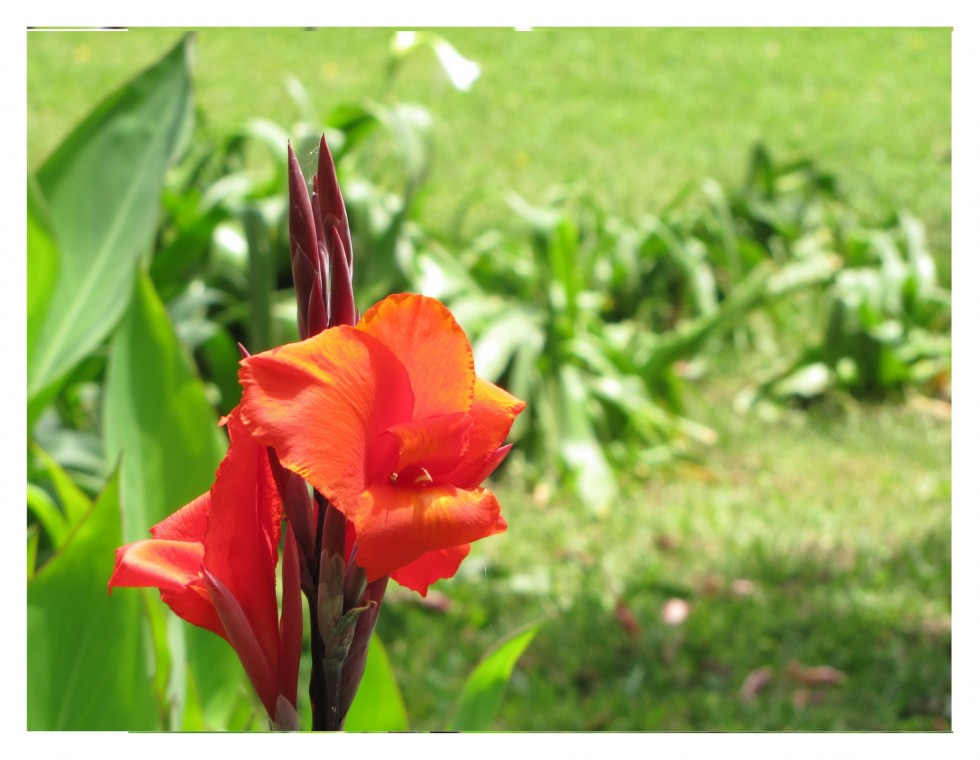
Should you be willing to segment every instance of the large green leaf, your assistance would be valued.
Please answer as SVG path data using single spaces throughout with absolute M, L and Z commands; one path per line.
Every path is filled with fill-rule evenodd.
M 345 731 L 352 732 L 385 731 L 408 731 L 408 720 L 403 700 L 386 652 L 379 638 L 375 635 L 372 639 L 368 653 L 364 674 L 353 702 L 345 721 Z
M 27 270 L 27 316 L 28 336 L 27 347 L 29 365 L 32 360 L 44 315 L 51 300 L 57 280 L 59 263 L 57 247 L 54 239 L 46 204 L 37 182 L 33 177 L 29 177 L 27 187 L 27 245 L 28 249 Z
M 111 346 L 103 412 L 106 457 L 111 461 L 122 455 L 121 485 L 124 521 L 123 539 L 127 542 L 148 538 L 149 528 L 209 488 L 227 444 L 191 359 L 177 337 L 165 309 L 147 275 L 137 276 L 135 291 L 128 310 L 117 331 Z M 207 727 L 225 728 L 220 722 L 242 680 L 242 670 L 232 649 L 214 634 L 182 623 L 176 633 L 184 632 L 194 695 L 199 696 Z M 180 690 L 171 697 L 182 701 L 185 696 Z M 180 709 L 173 713 L 179 719 Z
M 54 293 L 59 267 L 59 257 L 45 201 L 35 178 L 29 175 L 27 186 L 28 193 L 27 238 L 27 347 L 28 367 L 33 367 L 45 315 Z M 55 396 L 56 387 L 52 386 L 47 392 L 35 394 L 29 398 L 28 411 L 28 427 L 31 428 L 38 415 Z
M 496 644 L 479 663 L 467 680 L 450 726 L 451 730 L 462 731 L 482 731 L 489 730 L 502 701 L 513 670 L 518 660 L 537 633 L 542 624 L 538 623 L 519 629 Z
M 119 473 L 111 477 L 92 509 L 63 546 L 28 582 L 28 653 L 27 723 L 30 730 L 144 730 L 162 727 L 148 668 L 149 656 L 142 626 L 141 600 L 137 592 L 119 593 L 109 597 L 106 585 L 113 568 L 114 550 L 121 542 L 119 519 Z
M 31 297 L 32 341 L 28 371 L 28 396 L 33 399 L 63 376 L 106 337 L 125 310 L 133 276 L 140 257 L 148 253 L 153 240 L 164 174 L 187 134 L 192 118 L 191 84 L 188 66 L 189 41 L 185 39 L 158 63 L 117 91 L 87 117 L 41 167 L 36 176 L 46 202 L 60 258 L 53 291 L 48 298 Z M 40 295 L 43 276 L 32 271 L 53 258 L 42 236 L 30 237 L 29 259 L 39 258 L 38 266 L 28 265 Z
M 113 462 L 122 454 L 122 493 L 125 542 L 148 538 L 149 528 L 209 488 L 227 444 L 191 359 L 179 341 L 148 276 L 141 274 L 137 279 L 132 302 L 111 344 L 103 413 L 106 459 Z

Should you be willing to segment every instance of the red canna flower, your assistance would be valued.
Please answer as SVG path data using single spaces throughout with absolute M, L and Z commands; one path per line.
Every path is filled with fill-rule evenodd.
M 356 326 L 339 325 L 306 340 L 243 359 L 239 375 L 243 386 L 242 419 L 257 442 L 274 448 L 281 463 L 310 483 L 348 518 L 357 536 L 353 559 L 365 570 L 368 583 L 387 575 L 424 595 L 431 582 L 454 575 L 472 542 L 507 529 L 495 495 L 479 485 L 500 463 L 511 447 L 501 445 L 525 403 L 475 375 L 470 343 L 448 310 L 433 298 L 402 294 L 388 297 L 370 309 Z
M 302 617 L 297 546 L 291 530 L 287 531 L 283 570 L 283 612 L 279 621 L 276 593 L 276 575 L 282 508 L 265 447 L 256 443 L 245 429 L 237 408 L 226 419 L 231 445 L 211 489 L 151 529 L 152 539 L 129 544 L 117 549 L 115 568 L 108 587 L 158 587 L 162 598 L 180 618 L 224 637 L 235 649 L 268 714 L 278 727 L 294 727 L 299 660 L 302 643 Z

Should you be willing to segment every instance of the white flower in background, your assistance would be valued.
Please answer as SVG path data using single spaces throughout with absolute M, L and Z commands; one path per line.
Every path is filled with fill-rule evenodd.
M 400 31 L 395 34 L 392 44 L 392 53 L 402 58 L 418 47 L 428 47 L 432 49 L 453 86 L 460 91 L 468 91 L 479 77 L 481 72 L 480 67 L 477 63 L 464 57 L 447 41 L 437 34 L 429 32 Z

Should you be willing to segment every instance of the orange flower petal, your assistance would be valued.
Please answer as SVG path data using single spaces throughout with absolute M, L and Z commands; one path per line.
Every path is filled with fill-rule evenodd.
M 471 438 L 473 448 L 487 452 L 494 450 L 502 445 L 516 418 L 526 408 L 526 403 L 518 399 L 503 389 L 480 378 L 476 378 L 474 390 L 474 401 L 470 412 L 474 425 L 474 432 Z
M 416 560 L 398 569 L 392 573 L 391 577 L 402 586 L 418 592 L 425 598 L 429 586 L 438 580 L 453 577 L 457 571 L 462 561 L 468 554 L 470 550 L 470 544 L 463 545 L 426 553 Z
M 462 464 L 448 477 L 458 488 L 471 489 L 479 487 L 501 463 L 513 446 L 509 444 L 500 447 L 489 455 L 480 459 L 471 458 Z
M 408 487 L 379 484 L 363 494 L 353 519 L 357 533 L 358 548 L 357 563 L 365 568 L 369 582 L 383 575 L 389 575 L 430 552 L 459 546 L 502 531 L 506 526 L 501 517 L 496 496 L 484 489 L 465 491 L 452 486 Z
M 466 335 L 446 307 L 435 299 L 411 294 L 398 294 L 387 297 L 366 312 L 357 326 L 358 330 L 375 337 L 391 350 L 400 363 L 406 368 L 415 397 L 414 408 L 410 419 L 420 420 L 430 417 L 469 411 L 473 399 L 474 369 L 472 351 Z
M 423 467 L 432 475 L 443 474 L 456 467 L 467 447 L 472 424 L 468 416 L 460 413 L 419 420 L 394 426 L 384 432 L 394 440 L 398 458 L 391 464 L 389 473 L 381 472 L 380 480 L 393 473 L 399 473 L 411 466 Z
M 472 421 L 468 450 L 461 459 L 455 471 L 447 477 L 460 487 L 468 488 L 477 487 L 501 461 L 506 452 L 498 453 L 518 414 L 527 406 L 503 389 L 477 377 L 474 389 L 474 401 L 469 415 Z
M 395 572 L 410 585 L 423 591 L 437 578 L 453 575 L 464 554 L 458 547 L 507 528 L 493 494 L 476 486 L 498 465 L 510 448 L 501 446 L 524 403 L 499 388 L 475 377 L 470 342 L 447 309 L 432 298 L 403 294 L 388 297 L 368 311 L 356 327 L 338 326 L 302 342 L 243 359 L 240 377 L 243 386 L 242 419 L 258 443 L 274 448 L 282 465 L 301 476 L 339 508 L 357 529 L 357 563 L 366 569 L 369 582 Z
M 327 330 L 307 340 L 244 359 L 239 374 L 244 389 L 241 416 L 257 441 L 274 448 L 282 464 L 308 481 L 349 517 L 368 484 L 366 473 L 377 469 L 370 459 L 378 455 L 377 439 L 385 429 L 410 420 L 413 398 L 406 370 L 378 340 L 351 327 L 341 326 Z

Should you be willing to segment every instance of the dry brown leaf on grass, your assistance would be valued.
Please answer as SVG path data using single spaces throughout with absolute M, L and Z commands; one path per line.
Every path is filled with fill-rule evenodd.
M 795 708 L 800 709 L 809 706 L 815 706 L 821 704 L 825 700 L 826 694 L 823 692 L 816 692 L 806 688 L 801 688 L 793 691 L 791 699 Z
M 723 590 L 725 583 L 724 578 L 717 574 L 713 573 L 709 573 L 699 577 L 696 582 L 697 592 L 705 596 L 715 596 Z
M 833 686 L 843 683 L 847 677 L 845 673 L 832 667 L 825 665 L 821 666 L 805 667 L 799 664 L 796 660 L 792 660 L 786 665 L 785 672 L 789 678 L 804 686 L 811 687 Z
M 639 622 L 624 600 L 621 598 L 617 600 L 614 610 L 615 617 L 631 639 L 635 641 L 639 639 L 642 633 L 642 628 Z
M 766 666 L 752 671 L 747 675 L 739 691 L 739 698 L 743 701 L 749 701 L 755 698 L 770 682 L 773 675 L 773 671 L 771 667 Z
M 738 596 L 748 596 L 755 592 L 755 585 L 752 580 L 738 578 L 732 581 L 730 586 L 732 593 Z
M 950 421 L 952 416 L 951 405 L 950 401 L 939 398 L 931 398 L 917 394 L 910 397 L 909 402 L 909 406 L 926 415 L 940 421 Z

